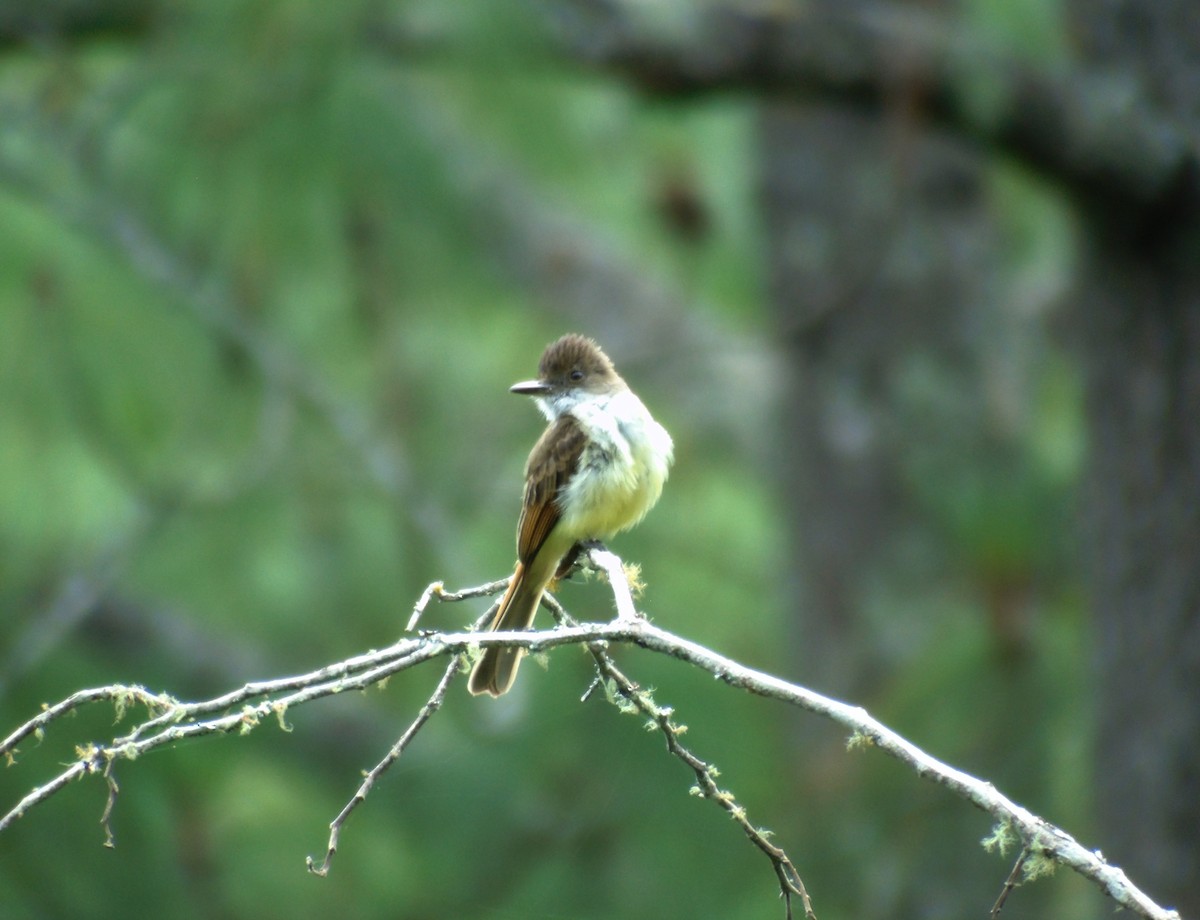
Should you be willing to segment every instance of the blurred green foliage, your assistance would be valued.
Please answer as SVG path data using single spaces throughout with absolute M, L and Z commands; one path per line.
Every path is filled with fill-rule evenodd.
M 426 583 L 475 584 L 508 573 L 523 457 L 541 427 L 533 410 L 504 391 L 531 372 L 544 343 L 569 328 L 600 334 L 612 317 L 571 315 L 539 293 L 514 242 L 522 223 L 560 214 L 583 233 L 561 240 L 563 258 L 592 245 L 620 270 L 675 290 L 689 306 L 676 317 L 625 316 L 626 340 L 606 345 L 678 442 L 678 465 L 659 509 L 613 548 L 644 566 L 647 610 L 664 625 L 753 665 L 802 681 L 787 660 L 783 528 L 760 448 L 681 408 L 690 395 L 636 345 L 654 322 L 739 342 L 763 339 L 752 101 L 720 98 L 679 109 L 642 100 L 614 80 L 573 70 L 547 50 L 535 9 L 504 4 L 239 2 L 156 4 L 147 22 L 71 41 L 7 45 L 0 56 L 0 501 L 0 716 L 5 730 L 75 689 L 119 680 L 196 698 L 392 642 Z M 305 875 L 303 857 L 323 851 L 327 825 L 435 685 L 434 670 L 407 673 L 380 691 L 292 711 L 290 735 L 264 724 L 252 737 L 198 742 L 117 767 L 116 850 L 101 848 L 102 783 L 72 786 L 0 836 L 0 898 L 6 918 L 111 917 L 757 917 L 779 912 L 771 869 L 718 810 L 687 796 L 691 778 L 639 724 L 598 700 L 574 705 L 590 676 L 582 654 L 557 652 L 546 672 L 531 663 L 504 704 L 469 699 L 461 688 L 350 822 L 328 879 Z M 1057 531 L 1078 465 L 1078 401 L 1070 368 L 1053 361 L 1018 370 L 1031 384 L 1021 421 L 990 468 L 917 456 L 911 489 L 951 546 L 944 584 L 912 609 L 884 596 L 877 615 L 892 656 L 869 707 L 939 755 L 977 771 L 1067 826 L 1085 817 L 1087 726 L 1078 605 Z M 1009 869 L 973 843 L 989 831 L 982 817 L 873 754 L 842 754 L 831 727 L 806 725 L 825 751 L 814 762 L 793 736 L 800 717 L 737 695 L 678 665 L 621 652 L 621 661 L 689 726 L 688 739 L 797 861 L 824 920 L 861 908 L 897 916 L 896 894 L 935 861 L 995 882 L 970 909 L 984 911 Z M 1045 194 L 997 168 L 997 211 L 1011 229 L 1012 279 L 1061 274 L 1062 227 Z M 111 713 L 94 710 L 55 726 L 1 775 L 5 809 L 71 757 L 75 742 L 112 736 Z M 1034 586 L 1033 656 L 1012 667 L 996 657 L 987 606 Z M 665 193 L 693 189 L 706 209 L 694 239 L 664 217 Z M 561 598 L 578 617 L 607 616 L 606 591 L 586 583 L 566 586 Z M 1082 890 L 1071 880 L 1046 889 L 1059 917 L 1081 915 Z M 452 628 L 479 616 L 481 606 L 433 608 L 428 625 Z M 938 381 L 913 368 L 914 406 L 937 396 Z M 927 916 L 959 916 L 968 906 L 954 902 Z M 765 426 L 768 408 L 755 406 L 748 424 Z

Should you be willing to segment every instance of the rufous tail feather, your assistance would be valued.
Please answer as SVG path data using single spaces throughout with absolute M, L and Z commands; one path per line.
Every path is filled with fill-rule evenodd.
M 485 650 L 474 666 L 469 678 L 468 689 L 472 695 L 488 694 L 498 698 L 508 691 L 514 682 L 519 664 L 526 650 L 521 648 L 492 647 Z M 519 631 L 527 629 L 533 621 L 545 587 L 531 584 L 524 566 L 519 563 L 489 630 Z

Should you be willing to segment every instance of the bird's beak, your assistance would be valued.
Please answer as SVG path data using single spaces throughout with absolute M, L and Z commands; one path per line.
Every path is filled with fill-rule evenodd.
M 552 388 L 549 384 L 539 380 L 531 380 L 520 382 L 510 387 L 510 392 L 523 395 L 536 396 L 547 394 Z

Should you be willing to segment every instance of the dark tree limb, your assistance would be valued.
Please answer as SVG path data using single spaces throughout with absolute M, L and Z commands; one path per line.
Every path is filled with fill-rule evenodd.
M 682 98 L 738 91 L 758 96 L 819 97 L 871 108 L 885 104 L 898 81 L 917 82 L 922 116 L 956 135 L 1017 159 L 1094 202 L 1099 201 L 1137 223 L 1200 211 L 1200 142 L 1119 75 L 1069 62 L 1067 66 L 1040 66 L 977 36 L 966 26 L 906 4 L 820 2 L 794 4 L 705 5 L 681 14 L 668 27 L 651 28 L 636 14 L 643 4 L 617 0 L 538 0 L 555 35 L 569 56 L 620 75 L 654 96 Z M 139 38 L 147 33 L 159 7 L 151 0 L 35 0 L 0 11 L 0 44 L 74 40 L 111 31 Z M 394 19 L 380 14 L 363 22 L 363 43 L 411 52 L 412 41 Z M 963 89 L 979 79 L 994 89 L 995 104 L 984 108 L 974 103 Z M 445 35 L 436 44 L 452 55 L 454 35 Z
M 820 2 L 794 5 L 711 6 L 692 13 L 679 28 L 652 30 L 638 23 L 633 4 L 615 0 L 564 0 L 547 5 L 562 43 L 571 55 L 624 77 L 654 96 L 676 98 L 742 91 L 757 96 L 838 99 L 857 107 L 883 106 L 899 79 L 918 82 L 921 115 L 933 124 L 1047 174 L 1088 201 L 1101 201 L 1143 219 L 1184 208 L 1193 214 L 1200 208 L 1200 147 L 1197 140 L 1109 74 L 1077 68 L 1038 66 L 971 35 L 967 28 L 909 5 Z M 996 104 L 981 112 L 963 90 L 970 78 L 980 78 L 996 89 Z
M 146 30 L 152 18 L 156 4 L 150 0 L 9 0 L 0 6 L 0 46 L 25 44 L 40 45 L 53 44 L 68 36 L 75 40 L 98 36 L 125 35 L 140 35 Z

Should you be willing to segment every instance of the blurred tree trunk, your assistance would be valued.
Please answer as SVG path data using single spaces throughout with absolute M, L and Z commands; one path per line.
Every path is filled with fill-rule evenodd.
M 1007 433 L 989 396 L 981 355 L 997 341 L 1006 310 L 997 302 L 996 233 L 986 206 L 984 163 L 976 153 L 925 125 L 901 88 L 882 116 L 825 105 L 768 104 L 761 118 L 761 188 L 774 330 L 787 375 L 776 429 L 774 458 L 790 546 L 785 565 L 788 610 L 792 611 L 789 659 L 806 685 L 881 710 L 895 678 L 933 639 L 938 601 L 971 580 L 970 561 L 951 544 L 918 481 L 936 478 L 935 472 L 982 466 L 986 450 L 1004 451 Z M 875 871 L 861 875 L 845 904 L 850 913 L 880 917 L 949 916 L 991 884 L 986 863 L 970 851 L 931 847 L 920 853 L 873 853 Z M 796 786 L 795 812 L 829 830 L 830 848 L 846 861 L 881 822 L 900 821 L 903 805 L 879 803 L 846 788 L 864 786 L 863 764 L 846 762 L 843 741 L 800 717 L 788 726 L 805 776 Z M 953 802 L 926 803 L 925 823 L 959 834 Z M 992 723 L 1003 701 L 978 695 L 977 726 Z M 1011 789 L 998 765 L 1013 758 L 999 750 L 990 761 L 993 779 Z M 945 501 L 953 502 L 953 476 L 944 483 Z M 1019 691 L 1009 674 L 1008 705 Z M 921 881 L 936 876 L 936 893 Z
M 1106 853 L 1186 917 L 1200 916 L 1200 195 L 1194 166 L 1180 175 L 1156 208 L 1135 212 L 1097 195 L 1085 201 L 1090 242 L 1078 319 L 1088 372 L 1087 405 L 1091 439 L 1085 522 L 1085 541 L 1096 630 L 1096 686 L 1099 716 L 1095 797 Z M 1189 0 L 1160 0 L 1154 3 L 1074 0 L 1071 9 L 1083 49 L 1095 68 L 1165 114 L 1181 132 L 1200 132 L 1200 7 Z
M 885 117 L 775 105 L 764 115 L 764 199 L 775 318 L 793 370 L 781 425 L 780 471 L 796 545 L 797 654 L 807 681 L 861 699 L 876 669 L 880 638 L 864 628 L 873 589 L 903 593 L 904 550 L 929 542 L 906 497 L 904 474 L 912 451 L 930 447 L 912 436 L 912 408 L 903 399 L 906 366 L 936 367 L 958 404 L 942 406 L 941 424 L 971 418 L 975 437 L 985 440 L 986 393 L 968 371 L 970 353 L 959 334 L 985 325 L 990 260 L 975 166 L 924 138 L 899 151 Z M 1098 727 L 1095 802 L 1108 854 L 1158 897 L 1190 916 L 1200 915 L 1200 492 L 1200 200 L 1194 163 L 1145 201 L 1065 173 L 1058 177 L 1079 203 L 1084 247 L 1081 300 L 1073 315 L 1085 367 L 1089 444 L 1083 540 L 1095 624 Z M 1182 133 L 1200 131 L 1200 7 L 1183 1 L 1148 4 L 1076 0 L 1077 37 L 1091 59 L 1077 80 L 1112 80 Z M 902 273 L 887 257 L 903 252 Z M 890 170 L 898 184 L 879 181 Z
M 881 118 L 840 109 L 776 104 L 767 107 L 762 118 L 763 167 L 761 180 L 774 323 L 789 372 L 777 440 L 778 479 L 784 492 L 795 555 L 789 562 L 791 607 L 796 611 L 794 654 L 806 683 L 849 699 L 862 699 L 886 668 L 887 624 L 867 622 L 882 590 L 894 601 L 903 593 L 928 591 L 944 553 L 915 504 L 907 477 L 919 461 L 912 456 L 918 442 L 927 453 L 968 451 L 985 423 L 984 394 L 976 372 L 981 334 L 989 322 L 992 232 L 982 206 L 982 172 L 978 158 L 911 121 L 903 107 Z M 929 388 L 941 393 L 935 406 L 922 396 Z
M 1200 916 L 1200 561 L 1200 259 L 1200 238 L 1194 234 L 1186 252 L 1177 239 L 1156 252 L 1147 251 L 1121 233 L 1099 232 L 1094 237 L 1087 293 L 1080 310 L 1089 379 L 1087 403 L 1091 441 L 1084 524 L 1096 642 L 1095 673 L 1098 717 L 1095 799 L 1106 853 L 1164 902 L 1176 905 L 1184 916 Z
M 1200 539 L 1200 119 L 1200 6 L 1193 0 L 1068 0 L 1079 57 L 1042 69 L 969 32 L 970 21 L 932 18 L 927 4 L 823 4 L 713 7 L 686 20 L 678 36 L 637 26 L 614 0 L 564 3 L 576 51 L 663 97 L 740 90 L 775 100 L 806 98 L 804 110 L 776 101 L 763 117 L 764 197 L 775 320 L 793 368 L 778 432 L 786 513 L 795 523 L 795 574 L 806 680 L 833 692 L 853 693 L 874 670 L 879 638 L 863 635 L 873 590 L 891 591 L 906 561 L 886 558 L 902 546 L 921 547 L 921 531 L 903 490 L 905 459 L 898 432 L 917 421 L 896 390 L 932 366 L 935 378 L 957 387 L 939 424 L 979 401 L 979 389 L 959 363 L 956 330 L 971 329 L 974 305 L 987 303 L 986 231 L 978 224 L 976 167 L 959 157 L 947 172 L 924 134 L 905 149 L 883 125 L 914 98 L 921 122 L 1021 163 L 1063 191 L 1076 208 L 1084 255 L 1075 325 L 1084 363 L 1090 441 L 1083 540 L 1097 641 L 1097 807 L 1106 848 L 1147 890 L 1191 916 L 1200 915 Z M 984 80 L 996 97 L 986 114 L 971 109 L 964 79 Z M 902 179 L 903 196 L 885 180 L 889 170 Z M 965 427 L 986 441 L 975 418 Z

